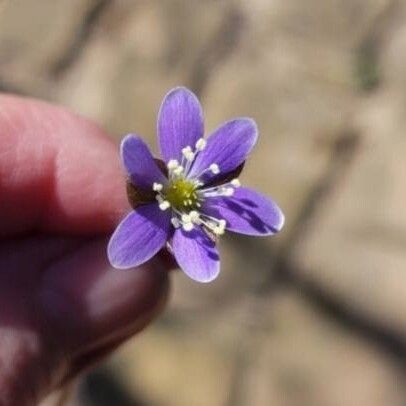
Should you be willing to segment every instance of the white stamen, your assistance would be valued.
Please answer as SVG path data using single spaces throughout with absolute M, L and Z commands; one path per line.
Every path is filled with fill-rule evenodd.
M 183 147 L 182 152 L 183 156 L 185 157 L 187 161 L 192 162 L 194 160 L 195 154 L 193 152 L 191 147 L 189 146 L 188 146 L 184 148 Z
M 178 176 L 182 173 L 184 169 L 183 167 L 179 165 L 178 167 L 177 165 L 177 167 L 173 169 L 173 173 Z
M 220 169 L 218 165 L 216 163 L 212 163 L 214 164 L 211 164 L 209 168 L 212 173 L 214 174 L 218 174 L 220 173 Z
M 175 159 L 171 159 L 171 161 L 170 159 L 167 165 L 167 168 L 170 170 L 172 170 L 178 167 L 179 166 L 179 162 Z
M 176 228 L 180 228 L 181 227 L 181 223 L 177 217 L 172 217 L 171 220 L 172 225 Z
M 221 235 L 224 234 L 226 225 L 226 221 L 223 219 L 218 219 L 214 217 L 207 215 L 203 213 L 199 213 L 200 217 L 197 224 L 201 224 L 202 225 L 212 232 L 217 235 Z
M 193 181 L 193 182 L 196 188 L 203 186 L 204 186 L 204 183 L 200 181 L 194 180 Z
M 194 227 L 193 223 L 189 222 L 191 223 L 184 223 L 182 226 L 183 230 L 187 231 L 187 232 L 191 231 Z
M 230 182 L 232 186 L 236 187 L 234 188 L 239 188 L 241 185 L 241 183 L 238 178 L 234 178 L 236 179 L 231 180 L 231 182 Z
M 181 217 L 181 221 L 186 224 L 186 223 L 190 223 L 192 222 L 191 218 L 189 214 L 182 214 Z
M 170 206 L 170 205 L 169 201 L 163 200 L 159 205 L 160 210 L 164 211 L 168 209 Z
M 224 228 L 225 228 L 226 224 L 226 220 L 222 219 L 220 219 L 219 222 L 219 227 Z
M 162 191 L 163 187 L 163 185 L 159 183 L 154 182 L 153 185 L 153 190 L 157 192 L 158 192 Z
M 198 219 L 199 221 L 200 216 L 199 212 L 198 212 L 194 210 L 192 210 L 189 214 L 190 219 L 193 223 L 197 221 Z
M 202 199 L 206 198 L 222 196 L 230 197 L 234 194 L 235 190 L 233 187 L 220 186 L 216 186 L 216 187 L 205 189 L 198 191 L 198 198 Z
M 234 189 L 230 187 L 231 188 L 223 188 L 222 190 L 222 194 L 223 196 L 227 196 L 228 197 L 233 195 L 234 193 Z
M 188 152 L 185 154 L 184 155 L 187 161 L 189 162 L 193 162 L 194 158 L 195 158 L 195 154 L 191 151 L 189 152 Z
M 225 231 L 224 228 L 217 226 L 219 227 L 215 227 L 211 230 L 215 233 L 213 234 L 219 235 L 223 235 Z
M 155 196 L 155 199 L 159 202 L 157 203 L 162 203 L 164 200 L 162 196 L 158 194 Z
M 195 175 L 193 180 L 197 183 L 199 183 L 202 185 L 204 184 L 200 182 L 199 179 L 201 177 L 208 172 L 212 172 L 214 174 L 218 174 L 220 173 L 220 169 L 218 165 L 215 163 L 214 163 L 209 166 L 209 167 L 205 169 L 197 175 L 196 176 Z
M 199 139 L 198 139 L 195 145 L 197 151 L 203 151 L 201 150 L 205 149 L 207 142 L 205 139 L 201 138 Z

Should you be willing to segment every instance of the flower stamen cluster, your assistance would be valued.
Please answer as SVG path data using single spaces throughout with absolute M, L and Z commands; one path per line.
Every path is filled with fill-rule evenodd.
M 194 150 L 191 146 L 187 146 L 182 149 L 182 159 L 180 163 L 175 159 L 170 159 L 167 164 L 168 174 L 168 181 L 166 185 L 154 182 L 151 189 L 157 193 L 155 197 L 159 204 L 159 208 L 163 211 L 170 209 L 172 210 L 171 224 L 176 228 L 182 227 L 185 232 L 193 231 L 194 225 L 201 226 L 208 231 L 218 236 L 223 235 L 227 224 L 224 219 L 206 215 L 199 210 L 206 199 L 211 197 L 228 196 L 233 196 L 234 189 L 241 186 L 240 181 L 236 178 L 220 186 L 204 187 L 203 176 L 208 173 L 215 175 L 220 174 L 220 166 L 216 163 L 212 163 L 205 169 L 190 178 L 189 173 L 198 154 L 205 149 L 207 142 L 202 138 L 197 140 Z

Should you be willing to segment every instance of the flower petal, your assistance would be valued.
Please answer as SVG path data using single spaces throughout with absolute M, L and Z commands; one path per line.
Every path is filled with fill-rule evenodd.
M 215 178 L 223 176 L 236 168 L 245 161 L 256 142 L 258 135 L 257 127 L 254 120 L 247 118 L 240 118 L 225 123 L 216 130 L 208 137 L 206 148 L 201 152 L 197 156 L 190 172 L 189 177 L 197 176 L 209 167 L 214 163 L 218 165 L 220 170 L 220 174 L 216 175 L 208 171 L 203 178 L 204 183 L 211 181 Z
M 172 248 L 176 259 L 181 269 L 191 278 L 199 282 L 209 282 L 213 280 L 218 276 L 220 269 L 219 255 L 217 250 L 215 244 L 200 227 L 196 227 L 191 231 L 187 232 L 180 228 L 175 231 L 172 243 Z
M 271 199 L 264 196 L 247 188 L 238 188 L 232 197 L 216 197 L 207 199 L 202 211 L 206 214 L 217 218 L 226 220 L 227 224 L 225 229 L 235 232 L 248 235 L 260 236 L 271 235 L 277 233 L 282 229 L 284 222 L 284 216 L 280 208 Z
M 129 134 L 121 141 L 121 156 L 125 167 L 134 185 L 142 188 L 150 190 L 154 182 L 162 183 L 166 183 L 166 179 L 161 171 L 158 167 L 148 147 L 140 137 L 133 134 Z
M 114 232 L 109 242 L 107 250 L 110 263 L 116 268 L 121 269 L 126 269 L 138 266 L 142 264 L 154 256 L 163 246 L 167 240 L 170 229 L 170 213 L 161 211 L 156 203 L 141 206 L 127 215 Z
M 181 86 L 170 91 L 165 97 L 160 108 L 158 116 L 158 135 L 161 154 L 166 163 L 171 159 L 177 159 L 180 163 L 182 156 L 182 149 L 187 146 L 194 148 L 196 141 L 204 135 L 203 116 L 201 106 L 196 96 L 189 90 Z

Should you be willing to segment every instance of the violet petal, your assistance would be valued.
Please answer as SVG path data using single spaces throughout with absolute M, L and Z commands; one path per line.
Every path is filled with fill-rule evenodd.
M 218 276 L 220 269 L 219 255 L 214 242 L 211 240 L 201 228 L 195 226 L 193 230 L 188 232 L 180 228 L 175 231 L 172 243 L 172 248 L 176 259 L 181 269 L 192 279 L 199 282 L 209 282 L 213 280 Z
M 180 162 L 182 158 L 182 148 L 189 146 L 194 149 L 196 141 L 203 136 L 204 131 L 203 120 L 203 115 L 200 103 L 194 94 L 189 90 L 182 87 L 178 87 L 169 92 L 165 97 L 160 108 L 158 116 L 158 139 L 162 158 L 167 162 L 172 159 L 176 159 Z
M 207 171 L 202 179 L 206 183 L 233 170 L 245 161 L 255 144 L 258 136 L 257 126 L 253 120 L 248 118 L 240 118 L 225 123 L 214 131 L 208 138 L 206 148 L 201 152 L 197 156 L 188 177 L 196 177 L 214 163 L 218 165 L 221 173 L 217 175 Z
M 142 264 L 154 256 L 164 245 L 167 240 L 170 230 L 170 211 L 160 211 L 157 203 L 154 203 L 142 206 L 129 213 L 122 221 L 116 229 L 109 242 L 107 250 L 110 263 L 116 268 L 121 269 L 133 268 Z
M 242 187 L 235 189 L 234 196 L 228 197 L 220 197 L 208 198 L 205 202 L 202 212 L 219 219 L 223 219 L 227 221 L 226 229 L 234 232 L 248 235 L 259 236 L 271 235 L 276 233 L 282 229 L 284 222 L 284 216 L 280 208 L 269 198 L 247 188 Z
M 121 141 L 121 154 L 124 165 L 132 182 L 135 186 L 150 190 L 151 190 L 153 182 L 166 183 L 166 179 L 161 171 L 158 167 L 148 147 L 139 136 L 133 134 L 129 134 Z

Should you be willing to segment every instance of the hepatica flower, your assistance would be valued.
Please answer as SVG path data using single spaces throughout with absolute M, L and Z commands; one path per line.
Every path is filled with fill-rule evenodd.
M 121 143 L 121 156 L 128 175 L 127 189 L 129 198 L 134 210 L 127 215 L 118 226 L 111 238 L 108 247 L 109 262 L 116 268 L 125 269 L 139 266 L 154 256 L 158 251 L 167 246 L 173 254 L 181 269 L 191 278 L 200 282 L 210 282 L 218 276 L 220 269 L 219 254 L 216 245 L 218 238 L 227 231 L 256 236 L 272 235 L 281 230 L 284 222 L 283 214 L 277 205 L 270 199 L 241 185 L 237 176 L 257 140 L 257 127 L 253 120 L 246 118 L 238 118 L 227 122 L 215 130 L 207 139 L 203 138 L 204 133 L 202 109 L 195 95 L 185 88 L 175 88 L 166 95 L 159 111 L 157 127 L 159 147 L 163 161 L 154 159 L 148 147 L 138 135 L 128 134 Z

